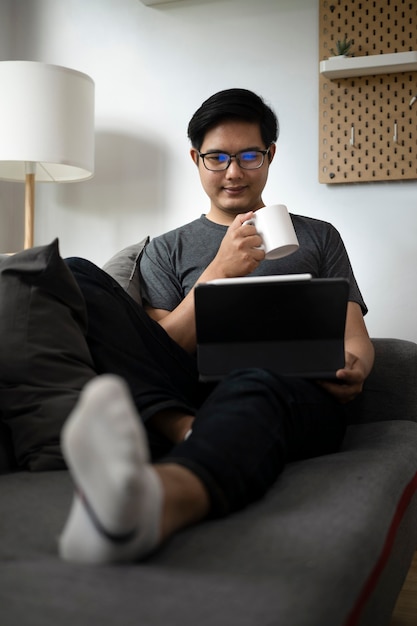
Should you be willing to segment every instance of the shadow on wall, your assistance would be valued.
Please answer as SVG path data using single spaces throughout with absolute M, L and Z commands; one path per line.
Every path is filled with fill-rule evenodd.
M 166 151 L 162 146 L 141 137 L 115 132 L 108 131 L 96 133 L 95 160 L 95 174 L 91 180 L 76 184 L 64 184 L 56 186 L 55 202 L 62 207 L 67 207 L 73 214 L 80 213 L 86 216 L 97 214 L 102 219 L 117 219 L 117 215 L 122 213 L 124 217 L 133 211 L 151 215 L 164 205 L 165 199 L 167 159 Z
M 25 201 L 24 184 L 20 183 L 5 181 L 0 181 L 0 254 L 14 252 L 21 250 L 23 246 L 24 236 L 24 207 Z

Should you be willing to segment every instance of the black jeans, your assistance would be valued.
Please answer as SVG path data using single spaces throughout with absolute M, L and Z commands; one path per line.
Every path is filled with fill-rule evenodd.
M 157 462 L 176 462 L 188 468 L 202 480 L 211 498 L 212 515 L 220 516 L 239 509 L 263 496 L 274 482 L 287 462 L 333 452 L 339 448 L 346 429 L 346 417 L 344 408 L 312 381 L 275 375 L 268 370 L 250 369 L 235 371 L 215 386 L 199 382 L 195 359 L 178 346 L 112 278 L 89 261 L 73 258 L 66 260 L 84 296 L 89 320 L 87 338 L 97 373 L 113 373 L 123 377 L 129 386 L 136 406 L 146 426 L 150 416 L 165 408 L 179 409 L 196 416 L 192 436 L 181 444 L 173 445 L 157 433 L 148 428 L 151 453 Z

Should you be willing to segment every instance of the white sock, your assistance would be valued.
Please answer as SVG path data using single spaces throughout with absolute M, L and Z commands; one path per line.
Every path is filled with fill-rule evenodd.
M 144 556 L 155 548 L 159 542 L 163 494 L 159 477 L 150 464 L 145 432 L 132 401 L 127 385 L 116 376 L 106 375 L 96 378 L 87 385 L 63 429 L 61 438 L 63 453 L 77 488 L 70 513 L 59 541 L 59 553 L 64 560 L 95 563 L 131 561 Z

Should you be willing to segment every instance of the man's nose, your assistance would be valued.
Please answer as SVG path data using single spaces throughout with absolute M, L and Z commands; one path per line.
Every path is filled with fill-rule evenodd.
M 235 156 L 233 156 L 232 158 L 231 156 L 231 161 L 229 166 L 227 169 L 227 175 L 230 177 L 234 177 L 243 175 L 242 174 L 242 169 L 238 163 L 238 162 Z

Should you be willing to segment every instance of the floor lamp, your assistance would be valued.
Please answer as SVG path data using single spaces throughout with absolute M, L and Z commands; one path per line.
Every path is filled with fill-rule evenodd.
M 0 180 L 25 181 L 25 229 L 24 248 L 33 247 L 34 230 L 35 182 L 71 182 L 84 180 L 92 177 L 94 169 L 94 84 L 91 78 L 85 74 L 68 68 L 31 61 L 2 61 L 0 65 Z

